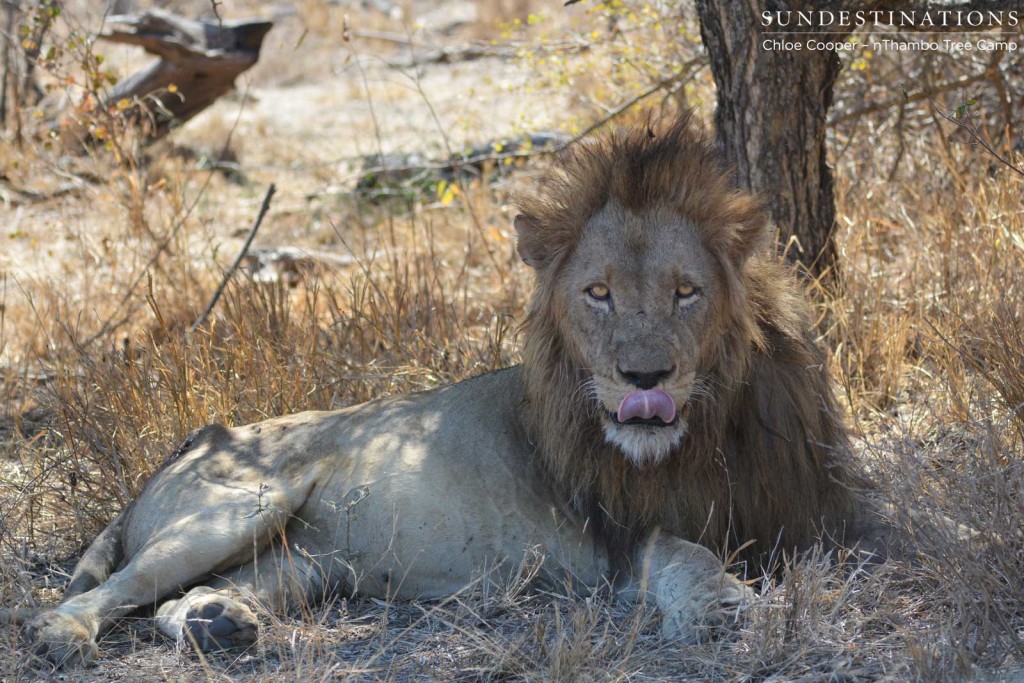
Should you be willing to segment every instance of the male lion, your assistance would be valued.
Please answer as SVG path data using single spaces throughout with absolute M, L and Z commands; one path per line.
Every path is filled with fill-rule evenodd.
M 764 255 L 768 232 L 762 206 L 753 196 L 732 188 L 711 143 L 684 118 L 666 131 L 631 130 L 579 143 L 563 154 L 535 191 L 519 200 L 518 253 L 536 272 L 537 284 L 525 320 L 524 364 L 420 394 L 376 401 L 334 412 L 306 412 L 233 429 L 210 425 L 192 434 L 88 549 L 75 571 L 62 604 L 27 625 L 34 653 L 60 666 L 94 659 L 97 639 L 122 614 L 170 596 L 155 613 L 160 631 L 205 651 L 247 645 L 257 637 L 257 619 L 246 603 L 254 599 L 278 609 L 337 590 L 384 598 L 435 598 L 453 594 L 488 567 L 509 575 L 530 548 L 542 553 L 541 581 L 583 588 L 609 582 L 621 597 L 653 600 L 662 613 L 664 635 L 689 641 L 748 599 L 750 591 L 724 568 L 719 556 L 746 545 L 744 557 L 756 561 L 773 552 L 857 541 L 884 552 L 884 537 L 837 411 L 823 359 L 813 342 L 807 304 L 785 268 Z

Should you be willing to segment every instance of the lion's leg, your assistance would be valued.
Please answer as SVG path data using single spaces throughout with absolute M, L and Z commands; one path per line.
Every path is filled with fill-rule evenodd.
M 674 536 L 656 531 L 640 549 L 635 561 L 639 570 L 625 587 L 620 588 L 619 595 L 628 599 L 647 600 L 653 599 L 662 615 L 662 633 L 667 638 L 688 643 L 695 643 L 706 639 L 709 633 L 734 621 L 753 598 L 752 590 L 726 570 L 723 564 L 709 549 Z
M 75 665 L 90 661 L 97 653 L 96 639 L 120 617 L 141 606 L 151 604 L 181 587 L 193 585 L 222 568 L 244 564 L 264 548 L 286 523 L 288 514 L 297 507 L 282 495 L 266 494 L 261 514 L 252 514 L 252 496 L 246 492 L 236 492 L 228 487 L 216 487 L 207 496 L 220 503 L 198 511 L 178 509 L 165 511 L 165 520 L 151 525 L 156 531 L 133 553 L 128 563 L 95 588 L 70 598 L 53 610 L 43 613 L 26 625 L 25 631 L 33 653 L 57 666 Z
M 257 606 L 277 612 L 283 612 L 323 596 L 323 579 L 319 565 L 307 555 L 289 551 L 286 547 L 276 545 L 264 551 L 255 560 L 194 588 L 179 599 L 167 601 L 159 608 L 156 619 L 159 631 L 181 643 L 191 645 L 204 652 L 248 647 L 257 639 L 258 621 L 250 606 Z

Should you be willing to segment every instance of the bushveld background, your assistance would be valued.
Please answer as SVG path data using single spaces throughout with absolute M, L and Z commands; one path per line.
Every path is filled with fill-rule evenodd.
M 83 548 L 190 429 L 211 421 L 237 425 L 304 408 L 332 408 L 458 380 L 517 361 L 516 329 L 531 282 L 515 255 L 511 195 L 549 162 L 542 145 L 511 145 L 539 132 L 578 135 L 598 123 L 627 124 L 689 105 L 710 121 L 715 96 L 691 8 L 685 3 L 514 0 L 432 3 L 418 0 L 174 1 L 154 3 L 187 16 L 274 19 L 258 65 L 238 80 L 238 90 L 155 145 L 145 146 L 110 111 L 79 114 L 93 142 L 71 147 L 47 127 L 63 96 L 75 103 L 147 62 L 141 51 L 90 42 L 103 21 L 102 3 L 68 0 L 42 37 L 39 53 L 63 47 L 32 75 L 46 97 L 11 100 L 0 148 L 0 600 L 6 608 L 54 603 Z M 696 648 L 661 641 L 652 612 L 480 581 L 445 603 L 395 604 L 339 597 L 287 617 L 265 613 L 261 643 L 247 654 L 200 656 L 166 641 L 141 614 L 104 637 L 96 666 L 56 675 L 61 680 L 211 680 L 439 679 L 1024 680 L 1024 445 L 1024 186 L 1020 158 L 1024 66 L 1018 53 L 859 51 L 846 55 L 832 113 L 831 148 L 837 183 L 840 277 L 807 287 L 819 308 L 821 336 L 859 448 L 892 501 L 969 525 L 989 543 L 968 543 L 940 533 L 923 538 L 920 563 L 864 572 L 811 553 L 761 585 L 762 598 L 735 634 Z M 242 244 L 271 182 L 278 190 L 253 246 L 300 259 L 240 270 L 204 325 L 191 329 Z M 0 680 L 31 680 L 55 675 L 29 666 L 14 626 L 0 629 Z M 25 2 L 3 35 L 14 48 L 37 35 L 33 17 L 45 4 Z M 490 159 L 466 173 L 438 169 L 450 156 L 487 142 Z M 367 172 L 384 161 L 404 169 L 399 173 Z

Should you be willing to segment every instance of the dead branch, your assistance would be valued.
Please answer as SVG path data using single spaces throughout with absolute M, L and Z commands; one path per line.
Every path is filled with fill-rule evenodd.
M 15 186 L 6 175 L 0 174 L 0 204 L 10 207 L 43 202 L 60 197 L 80 194 L 85 187 L 84 181 L 80 181 L 63 183 L 51 191 L 47 192 L 41 192 Z
M 443 46 L 426 43 L 419 43 L 411 36 L 399 33 L 357 29 L 353 29 L 349 31 L 349 37 L 385 42 L 408 48 L 413 54 L 405 60 L 388 60 L 389 65 L 400 67 L 406 67 L 440 63 L 445 64 L 489 58 L 512 59 L 527 45 L 516 43 L 509 43 L 498 45 L 477 43 Z M 577 41 L 561 41 L 545 45 L 527 47 L 532 52 L 557 52 L 561 54 L 576 54 L 588 51 L 591 45 Z
M 150 141 L 163 136 L 171 127 L 189 119 L 232 89 L 236 78 L 257 62 L 263 39 L 272 26 L 272 22 L 260 20 L 224 22 L 185 19 L 159 9 L 150 9 L 138 15 L 114 16 L 108 21 L 113 28 L 97 36 L 105 41 L 139 46 L 160 58 L 155 63 L 115 84 L 105 98 L 107 106 L 124 100 L 133 103 L 134 109 L 128 112 L 149 123 L 146 132 Z
M 270 183 L 256 219 L 240 251 L 235 260 L 225 273 L 220 284 L 211 298 L 204 311 L 191 327 L 193 332 L 205 322 L 208 318 L 231 278 L 244 260 L 254 238 L 264 218 L 270 207 L 271 200 L 276 190 L 275 184 Z
M 337 254 L 330 252 L 292 246 L 275 246 L 271 247 L 253 247 L 248 250 L 243 262 L 253 281 L 266 283 L 281 282 L 293 287 L 320 269 L 333 269 L 351 266 L 358 260 L 353 254 Z

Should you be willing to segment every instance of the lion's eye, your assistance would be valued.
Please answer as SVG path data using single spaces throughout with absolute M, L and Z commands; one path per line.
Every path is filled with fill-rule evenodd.
M 685 284 L 677 287 L 676 296 L 681 300 L 685 300 L 690 299 L 697 295 L 699 291 L 695 286 Z
M 610 291 L 608 287 L 600 284 L 589 286 L 585 291 L 590 297 L 598 301 L 608 301 L 610 298 Z

